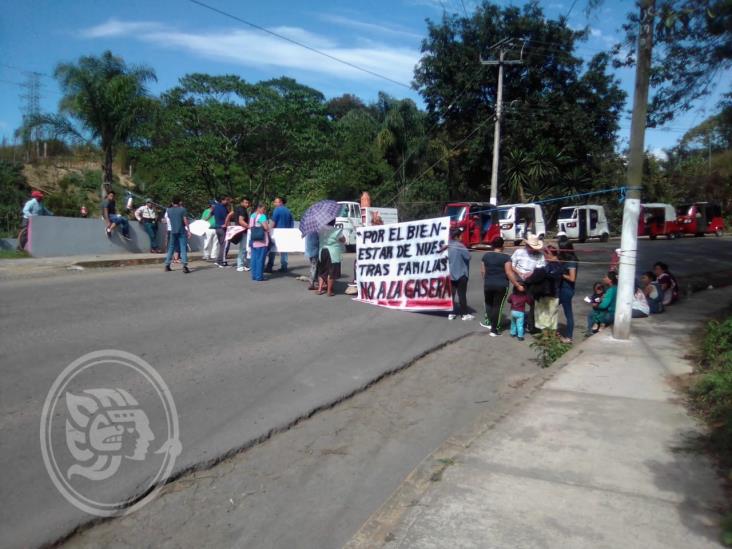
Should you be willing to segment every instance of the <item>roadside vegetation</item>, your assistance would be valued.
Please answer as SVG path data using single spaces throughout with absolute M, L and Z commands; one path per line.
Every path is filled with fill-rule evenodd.
M 710 431 L 708 442 L 711 450 L 716 456 L 725 478 L 732 483 L 732 315 L 725 320 L 708 322 L 701 346 L 701 359 L 697 367 L 698 377 L 690 389 L 691 398 L 694 406 L 707 421 Z M 732 509 L 723 523 L 722 541 L 728 546 L 732 546 Z

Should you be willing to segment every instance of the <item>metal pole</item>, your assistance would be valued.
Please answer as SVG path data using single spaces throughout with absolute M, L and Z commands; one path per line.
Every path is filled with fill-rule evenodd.
M 501 49 L 499 58 L 498 69 L 497 97 L 496 110 L 496 118 L 494 126 L 494 134 L 493 153 L 491 177 L 490 198 L 490 203 L 497 206 L 498 166 L 499 164 L 501 120 L 502 112 L 503 64 L 505 52 Z
M 624 206 L 617 296 L 613 330 L 613 336 L 617 339 L 626 340 L 630 338 L 630 332 L 632 312 L 632 303 L 635 286 L 638 216 L 639 218 L 643 166 L 644 160 L 644 141 L 647 111 L 655 0 L 641 0 L 639 37 L 637 49 L 637 60 L 631 129 L 629 162 L 627 176 L 628 190 L 626 194 Z

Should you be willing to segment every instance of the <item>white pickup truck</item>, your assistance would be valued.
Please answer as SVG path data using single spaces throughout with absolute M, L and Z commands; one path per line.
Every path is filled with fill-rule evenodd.
M 398 223 L 398 210 L 394 208 L 372 207 L 362 208 L 358 202 L 340 201 L 341 209 L 335 221 L 337 227 L 342 228 L 348 249 L 353 249 L 356 244 L 356 230 L 360 227 L 378 224 L 387 224 Z

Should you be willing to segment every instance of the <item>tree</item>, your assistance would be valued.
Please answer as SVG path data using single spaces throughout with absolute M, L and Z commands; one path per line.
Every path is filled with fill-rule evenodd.
M 32 126 L 44 126 L 56 135 L 84 140 L 88 136 L 100 146 L 102 153 L 103 193 L 111 188 L 113 177 L 113 166 L 115 150 L 119 145 L 131 143 L 151 109 L 151 102 L 145 86 L 148 81 L 157 80 L 154 71 L 148 67 L 127 65 L 121 57 L 114 56 L 110 51 L 106 51 L 100 56 L 83 56 L 75 63 L 61 63 L 55 68 L 54 76 L 59 82 L 62 92 L 58 115 L 42 115 L 28 122 Z
M 599 159 L 614 154 L 615 139 L 625 95 L 616 79 L 608 74 L 610 58 L 600 53 L 584 67 L 581 59 L 573 54 L 578 42 L 586 38 L 588 32 L 570 29 L 564 19 L 552 20 L 546 17 L 536 1 L 521 7 L 501 7 L 485 1 L 469 18 L 446 16 L 438 23 L 428 22 L 428 37 L 423 41 L 421 61 L 415 72 L 415 81 L 425 101 L 430 119 L 454 150 L 450 160 L 448 185 L 452 193 L 464 199 L 486 197 L 488 189 L 497 80 L 496 68 L 481 65 L 478 59 L 495 56 L 490 46 L 504 39 L 510 39 L 512 46 L 506 58 L 517 60 L 523 51 L 522 65 L 511 65 L 504 68 L 504 112 L 501 147 L 504 155 L 513 155 L 502 162 L 499 174 L 499 194 L 504 202 L 509 195 L 519 196 L 531 180 L 531 195 L 557 194 L 569 191 L 563 182 L 566 174 L 573 174 L 574 182 L 587 181 L 588 188 L 600 169 Z M 586 177 L 579 180 L 575 177 L 578 170 L 586 170 Z M 557 157 L 548 166 L 547 154 Z M 526 166 L 517 165 L 525 160 Z
M 651 127 L 664 123 L 674 118 L 676 114 L 690 110 L 696 100 L 709 94 L 718 78 L 732 67 L 732 3 L 728 0 L 657 0 L 654 33 L 654 53 L 650 84 L 654 93 L 649 105 L 648 121 Z M 635 47 L 639 25 L 638 13 L 629 13 L 627 22 L 623 27 L 626 33 L 625 42 L 615 47 L 615 53 L 626 52 L 617 65 L 631 65 L 635 63 Z M 601 0 L 593 0 L 591 7 L 598 5 Z

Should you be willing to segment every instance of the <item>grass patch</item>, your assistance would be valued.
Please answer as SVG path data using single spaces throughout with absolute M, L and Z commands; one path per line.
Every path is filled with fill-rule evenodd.
M 722 321 L 713 320 L 708 323 L 700 347 L 701 354 L 697 369 L 698 376 L 696 381 L 690 388 L 691 401 L 696 409 L 708 423 L 710 430 L 708 442 L 711 451 L 716 455 L 725 478 L 732 479 L 732 315 Z M 732 546 L 732 513 L 722 523 L 722 540 L 725 545 Z
M 28 258 L 31 256 L 27 252 L 23 251 L 9 250 L 0 250 L 0 259 L 15 259 Z
M 534 340 L 530 345 L 533 350 L 537 353 L 537 361 L 542 368 L 546 368 L 550 366 L 564 354 L 571 349 L 571 344 L 563 343 L 555 332 L 551 331 L 545 331 Z

